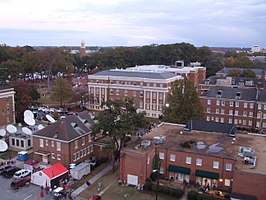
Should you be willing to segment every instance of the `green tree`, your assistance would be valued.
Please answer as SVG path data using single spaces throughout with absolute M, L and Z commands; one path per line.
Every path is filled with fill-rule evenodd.
M 32 100 L 31 104 L 34 105 L 35 105 L 37 100 L 40 99 L 40 93 L 38 91 L 36 86 L 34 85 L 30 85 L 28 86 L 29 88 L 29 94 Z
M 203 117 L 203 110 L 197 91 L 192 82 L 186 79 L 181 79 L 183 80 L 178 80 L 174 82 L 171 88 L 168 98 L 168 102 L 167 106 L 164 106 L 163 111 L 163 121 L 174 123 L 186 123 L 188 120 L 193 119 L 202 119 Z
M 228 76 L 233 77 L 240 77 L 241 75 L 241 71 L 240 70 L 236 68 L 233 68 L 229 70 L 228 75 Z
M 113 168 L 114 170 L 114 165 L 116 161 L 120 159 L 120 152 L 124 145 L 125 138 L 127 134 L 134 135 L 138 127 L 147 127 L 147 122 L 145 116 L 144 118 L 144 113 L 137 113 L 134 105 L 132 100 L 125 101 L 121 100 L 109 100 L 103 104 L 104 110 L 99 114 L 98 119 L 98 123 L 94 125 L 93 130 L 93 134 L 97 134 L 101 132 L 105 134 L 109 137 L 111 141 L 108 147 L 112 147 L 113 161 Z
M 252 78 L 256 78 L 256 76 L 255 72 L 250 69 L 246 69 L 242 71 L 244 72 L 241 73 L 241 77 L 247 77 Z
M 52 100 L 59 101 L 60 103 L 61 108 L 62 106 L 64 101 L 65 101 L 69 100 L 72 94 L 72 85 L 67 81 L 69 80 L 62 78 L 64 77 L 60 77 L 56 79 L 52 89 L 52 94 L 51 96 Z

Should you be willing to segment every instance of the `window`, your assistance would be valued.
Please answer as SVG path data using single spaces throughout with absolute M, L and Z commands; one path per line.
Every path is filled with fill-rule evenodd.
M 224 185 L 229 187 L 230 185 L 230 179 L 225 179 Z
M 210 116 L 207 116 L 206 120 L 209 121 L 210 121 Z
M 128 96 L 128 90 L 125 90 L 124 92 L 124 96 Z
M 82 146 L 86 145 L 85 144 L 85 137 L 83 137 L 82 140 Z
M 51 158 L 54 159 L 55 159 L 55 154 L 53 153 L 51 153 Z
M 54 147 L 54 141 L 51 141 L 51 146 Z
M 233 101 L 230 101 L 230 107 L 233 107 L 233 103 L 234 105 Z
M 223 109 L 221 109 L 221 114 L 224 114 L 225 110 Z
M 249 120 L 248 125 L 251 126 L 252 126 L 252 120 Z
M 209 105 L 211 105 L 211 100 L 209 98 L 207 101 L 208 106 Z
M 39 145 L 40 147 L 44 147 L 44 140 L 43 139 L 39 139 Z
M 250 108 L 253 109 L 254 105 L 253 103 L 250 103 Z
M 45 145 L 48 146 L 49 145 L 49 141 L 47 140 L 45 140 Z
M 207 108 L 207 113 L 210 113 L 210 108 Z
M 155 92 L 153 92 L 153 99 L 156 99 L 157 97 L 157 93 Z
M 219 109 L 216 109 L 216 114 L 219 114 Z
M 215 169 L 219 169 L 219 162 L 217 161 L 213 161 L 213 168 Z
M 176 159 L 176 155 L 174 154 L 170 154 L 170 161 L 175 161 Z
M 148 90 L 146 93 L 146 98 L 150 98 L 150 92 Z
M 253 117 L 253 112 L 249 112 L 249 116 L 252 117 Z
M 192 158 L 190 157 L 186 157 L 186 164 L 191 164 L 192 160 Z
M 164 158 L 164 153 L 163 152 L 159 152 L 159 157 L 162 161 Z
M 239 102 L 237 100 L 235 103 L 235 107 L 239 107 Z
M 220 104 L 220 100 L 216 100 L 216 105 L 219 106 Z
M 119 89 L 116 89 L 116 95 L 120 96 L 119 95 L 120 93 Z
M 236 124 L 238 124 L 238 119 L 234 119 L 234 124 L 238 125 Z
M 21 140 L 21 147 L 24 147 L 24 142 L 25 141 Z
M 225 106 L 225 101 L 221 101 L 221 105 L 224 106 Z
M 136 91 L 133 91 L 133 97 L 136 97 L 137 95 Z
M 244 102 L 244 108 L 247 108 L 248 107 L 248 103 L 246 102 Z
M 61 151 L 61 143 L 60 142 L 56 142 L 57 151 Z
M 16 139 L 12 138 L 12 143 L 13 147 L 15 144 L 15 140 Z
M 229 118 L 228 123 L 232 124 L 232 118 Z
M 232 171 L 232 164 L 230 163 L 226 163 L 226 171 Z
M 233 110 L 229 110 L 229 115 L 233 115 Z
M 215 117 L 215 122 L 219 122 L 219 118 L 217 117 Z
M 79 148 L 78 147 L 78 140 L 76 140 L 75 143 L 75 149 Z
M 149 165 L 150 161 L 150 157 L 148 155 L 147 161 L 147 165 Z
M 202 166 L 202 159 L 197 158 L 196 161 L 196 166 Z
M 61 155 L 59 154 L 57 154 L 57 160 L 61 160 Z
M 238 110 L 235 110 L 235 115 L 238 116 L 238 112 L 239 114 Z
M 224 123 L 224 118 L 220 118 L 220 122 L 223 123 Z
M 243 120 L 243 125 L 246 125 L 246 120 Z
M 88 135 L 88 142 L 89 142 L 93 141 L 91 139 L 91 135 Z
M 247 111 L 243 111 L 243 116 L 247 116 Z
M 258 104 L 258 110 L 261 110 L 262 109 L 262 105 L 260 104 Z

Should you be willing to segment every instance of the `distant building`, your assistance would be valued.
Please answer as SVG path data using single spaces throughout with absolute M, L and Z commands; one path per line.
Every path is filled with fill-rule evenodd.
M 160 160 L 159 172 L 163 178 L 158 181 L 161 182 L 168 180 L 173 186 L 173 183 L 183 184 L 185 180 L 189 184 L 197 185 L 200 187 L 209 186 L 209 191 L 217 189 L 230 192 L 235 196 L 251 196 L 258 200 L 262 200 L 266 199 L 265 183 L 266 179 L 266 169 L 264 163 L 266 156 L 263 152 L 266 151 L 264 138 L 260 136 L 242 134 L 232 134 L 231 130 L 235 130 L 234 125 L 211 122 L 195 121 L 191 121 L 191 126 L 185 127 L 181 125 L 165 123 L 161 124 L 149 133 L 122 149 L 120 160 L 120 179 L 123 183 L 135 186 L 145 183 L 146 178 L 148 178 L 153 171 L 152 164 L 155 152 L 158 153 Z M 157 142 L 159 138 L 164 138 L 159 142 Z M 229 136 L 234 135 L 234 137 Z
M 253 47 L 252 45 L 251 51 L 252 53 L 256 53 L 261 52 L 261 47 L 258 45 L 254 45 Z
M 247 70 L 247 68 L 224 68 L 222 69 L 216 73 L 216 76 L 223 77 L 229 76 L 228 75 L 228 73 L 231 71 L 229 70 L 235 69 L 240 70 L 241 74 L 244 70 Z M 256 74 L 256 77 L 260 79 L 260 78 L 265 79 L 265 70 L 263 69 L 258 69 L 248 68 L 251 70 Z
M 1 113 L 0 122 L 0 127 L 6 125 L 10 124 L 14 124 L 16 123 L 15 118 L 15 104 L 14 95 L 15 93 L 14 88 L 10 88 L 2 87 L 0 85 L 0 109 Z
M 85 56 L 86 55 L 86 51 L 85 42 L 82 40 L 80 48 L 80 56 L 81 58 Z

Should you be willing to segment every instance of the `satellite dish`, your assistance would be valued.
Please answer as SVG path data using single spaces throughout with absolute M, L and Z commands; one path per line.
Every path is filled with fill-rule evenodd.
M 7 125 L 6 130 L 10 133 L 16 133 L 17 132 L 17 128 L 13 125 Z
M 40 124 L 37 126 L 38 130 L 41 130 L 45 127 L 41 124 Z
M 23 127 L 22 130 L 22 132 L 28 135 L 32 135 L 32 131 L 28 128 L 27 127 Z
M 3 152 L 7 150 L 8 148 L 8 146 L 6 142 L 2 140 L 0 140 L 0 152 Z
M 34 117 L 34 113 L 33 115 L 32 111 L 28 110 L 25 110 L 24 113 L 24 118 L 32 118 L 33 120 Z
M 0 136 L 2 136 L 2 137 L 6 135 L 6 130 L 4 129 L 0 129 Z
M 47 114 L 46 117 L 47 118 L 49 122 L 53 123 L 57 121 L 54 119 L 54 118 Z
M 30 126 L 34 126 L 36 122 L 35 123 L 35 119 L 26 117 L 24 117 L 24 120 L 26 124 Z

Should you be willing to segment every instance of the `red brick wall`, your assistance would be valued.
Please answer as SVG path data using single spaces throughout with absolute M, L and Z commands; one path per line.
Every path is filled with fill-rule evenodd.
M 249 195 L 256 196 L 258 200 L 265 200 L 266 198 L 266 188 L 265 190 L 266 182 L 266 175 L 252 173 L 237 171 L 235 171 L 233 182 L 232 192 L 236 193 Z
M 3 126 L 9 124 L 13 124 L 16 122 L 14 121 L 15 115 L 15 110 L 14 112 L 13 107 L 14 103 L 12 98 L 11 96 L 9 97 L 0 98 L 0 126 Z M 10 121 L 7 120 L 8 117 Z

